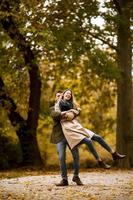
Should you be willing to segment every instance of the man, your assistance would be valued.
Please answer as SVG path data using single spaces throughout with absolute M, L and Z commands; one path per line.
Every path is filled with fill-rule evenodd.
M 55 104 L 52 108 L 51 106 L 51 115 L 53 119 L 53 127 L 51 137 L 51 142 L 56 144 L 57 150 L 59 157 L 60 165 L 61 175 L 62 179 L 60 183 L 56 184 L 56 186 L 65 186 L 69 185 L 68 180 L 67 174 L 66 157 L 66 149 L 67 145 L 69 147 L 67 141 L 64 136 L 60 122 L 60 121 L 63 116 L 62 116 L 60 111 L 55 111 Z M 77 147 L 71 150 L 70 148 L 69 148 L 71 152 L 73 157 L 73 163 L 74 173 L 72 181 L 76 183 L 78 185 L 83 185 L 79 177 L 79 152 Z M 61 98 L 62 92 L 60 91 L 59 90 L 56 94 L 56 103 Z

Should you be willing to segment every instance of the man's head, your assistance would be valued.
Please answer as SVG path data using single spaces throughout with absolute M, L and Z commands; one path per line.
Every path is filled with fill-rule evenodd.
M 57 100 L 61 99 L 63 92 L 61 91 L 57 91 L 55 97 L 55 101 L 59 101 Z

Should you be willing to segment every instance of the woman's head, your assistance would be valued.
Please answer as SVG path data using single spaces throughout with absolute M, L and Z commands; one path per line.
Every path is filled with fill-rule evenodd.
M 63 93 L 63 97 L 62 95 L 63 100 L 69 101 L 73 101 L 73 95 L 71 90 L 69 89 L 65 90 Z

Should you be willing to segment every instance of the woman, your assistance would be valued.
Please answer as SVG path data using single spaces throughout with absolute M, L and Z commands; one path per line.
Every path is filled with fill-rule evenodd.
M 125 157 L 125 156 L 113 151 L 109 145 L 105 142 L 101 136 L 96 134 L 88 129 L 84 128 L 78 121 L 76 118 L 78 112 L 79 114 L 80 110 L 80 109 L 77 108 L 74 102 L 73 97 L 72 91 L 69 89 L 68 89 L 64 91 L 62 98 L 58 103 L 55 108 L 57 110 L 59 109 L 61 112 L 62 117 L 61 122 L 63 132 L 68 143 L 71 149 L 73 149 L 76 145 L 85 143 L 88 147 L 91 152 L 98 162 L 100 166 L 107 169 L 108 168 L 110 168 L 110 166 L 104 163 L 98 154 L 94 147 L 92 143 L 92 140 L 96 141 L 109 152 L 112 156 L 113 160 L 121 159 Z M 76 117 L 75 115 L 76 113 Z

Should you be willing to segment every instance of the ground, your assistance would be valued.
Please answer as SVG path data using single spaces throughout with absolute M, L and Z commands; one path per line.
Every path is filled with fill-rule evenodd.
M 14 178 L 8 176 L 8 178 L 3 178 L 1 174 L 0 175 L 1 180 L 0 181 L 0 200 L 13 200 L 11 199 L 18 200 L 133 200 L 133 170 L 88 170 L 80 173 L 80 177 L 84 184 L 84 186 L 79 186 L 75 185 L 72 181 L 72 173 L 68 173 L 69 181 L 69 186 L 63 187 L 58 187 L 54 185 L 60 181 L 60 176 L 57 172 L 53 173 L 45 173 L 38 175 L 33 174 L 20 177 Z

